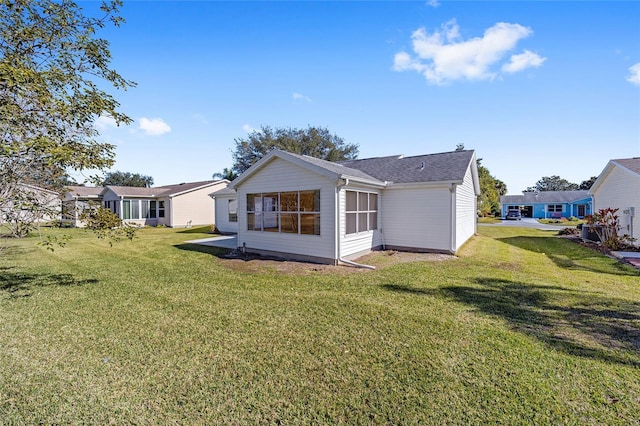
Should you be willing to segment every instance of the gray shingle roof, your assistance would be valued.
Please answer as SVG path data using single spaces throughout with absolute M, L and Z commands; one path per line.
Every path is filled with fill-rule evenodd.
M 626 168 L 638 174 L 640 174 L 640 157 L 633 157 L 635 158 L 620 159 L 612 160 L 612 162 L 616 163 L 621 166 Z
M 360 170 L 380 180 L 389 182 L 400 183 L 441 182 L 457 182 L 463 180 L 474 154 L 474 150 L 466 150 L 408 157 L 399 156 L 381 157 L 348 161 L 340 163 L 347 167 Z
M 173 195 L 201 187 L 218 182 L 217 180 L 207 180 L 209 181 L 204 181 L 185 183 L 170 185 L 149 188 L 121 186 L 106 186 L 119 196 L 146 197 L 156 197 Z
M 68 192 L 74 196 L 83 197 L 98 197 L 103 189 L 102 187 L 93 187 L 77 186 L 73 185 L 71 186 L 67 186 Z
M 530 192 L 526 192 L 521 195 L 507 195 L 499 197 L 502 204 L 527 204 L 546 203 L 569 203 L 590 197 L 588 190 L 578 190 L 574 191 L 552 191 Z
M 367 180 L 376 181 L 380 180 L 359 169 L 344 165 L 344 163 L 332 162 L 304 155 L 295 154 L 288 152 L 286 153 L 290 155 L 310 164 L 324 169 L 334 173 L 339 176 L 348 176 Z

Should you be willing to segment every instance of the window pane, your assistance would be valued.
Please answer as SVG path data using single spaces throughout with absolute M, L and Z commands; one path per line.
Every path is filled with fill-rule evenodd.
M 250 230 L 255 230 L 257 231 L 262 230 L 262 226 L 261 222 L 262 218 L 262 213 L 248 213 L 247 216 L 247 229 Z
M 357 192 L 353 191 L 346 191 L 346 211 L 357 211 Z
M 149 208 L 149 201 L 147 200 L 142 200 L 140 201 L 141 213 L 141 218 L 148 218 Z
M 373 212 L 369 213 L 369 230 L 373 230 L 377 229 L 377 212 Z
M 149 212 L 149 217 L 152 218 L 156 218 L 157 216 L 157 201 L 153 200 L 154 201 L 150 201 Z
M 261 204 L 260 195 L 258 194 L 247 194 L 247 211 L 261 211 Z
M 128 200 L 124 200 L 122 204 L 123 206 L 123 219 L 131 219 L 131 202 Z
M 358 194 L 359 203 L 358 204 L 358 210 L 361 211 L 365 211 L 369 210 L 368 203 L 368 193 L 360 192 Z
M 266 212 L 275 212 L 279 211 L 278 202 L 278 193 L 265 193 L 267 194 L 263 194 L 263 211 Z
M 140 217 L 139 204 L 140 200 L 131 200 L 131 219 L 140 219 Z
M 301 214 L 300 216 L 301 224 L 300 229 L 301 229 L 300 233 L 310 235 L 320 235 L 320 214 Z
M 368 220 L 367 222 L 368 214 L 366 213 L 358 213 L 358 230 L 359 232 L 363 232 L 368 230 Z
M 377 194 L 372 194 L 374 193 L 370 194 L 369 195 L 369 210 L 376 211 L 378 210 L 378 204 L 377 206 L 378 198 Z
M 228 212 L 229 222 L 237 222 L 237 199 L 235 200 L 229 200 L 228 203 Z
M 300 191 L 300 211 L 311 212 L 320 212 L 320 190 L 314 191 Z
M 284 192 L 280 193 L 280 199 L 281 211 L 285 211 L 298 212 L 298 191 L 295 192 Z
M 279 217 L 279 213 L 275 212 L 263 212 L 263 222 L 264 220 L 263 227 L 264 231 L 273 232 L 279 232 L 279 225 L 278 221 Z
M 356 221 L 357 223 L 357 214 L 355 213 L 346 213 L 346 234 L 351 234 L 357 232 Z
M 281 213 L 281 232 L 286 233 L 293 233 L 297 234 L 299 232 L 298 227 L 298 217 L 299 217 L 298 213 Z

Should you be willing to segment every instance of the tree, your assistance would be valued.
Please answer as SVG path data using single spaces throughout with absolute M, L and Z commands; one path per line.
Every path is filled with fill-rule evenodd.
M 506 194 L 507 190 L 507 187 L 505 183 L 491 175 L 488 169 L 481 164 L 482 159 L 481 158 L 477 160 L 477 164 L 480 190 L 480 195 L 478 199 L 478 209 L 483 216 L 499 214 L 501 211 L 500 197 Z
M 217 172 L 212 175 L 213 180 L 214 179 L 228 179 L 226 180 L 232 181 L 239 176 L 238 175 L 238 174 L 231 169 L 225 167 L 222 172 Z
M 118 171 L 107 173 L 104 178 L 101 182 L 100 186 L 114 185 L 119 186 L 146 187 L 150 187 L 153 185 L 154 181 L 152 177 L 143 175 L 136 173 L 124 172 Z
M 333 134 L 327 128 L 310 126 L 306 129 L 280 128 L 272 128 L 268 126 L 262 126 L 260 130 L 253 131 L 245 138 L 239 138 L 235 139 L 236 146 L 233 152 L 233 170 L 240 175 L 271 150 L 277 148 L 294 153 L 318 158 L 330 161 L 338 161 L 351 160 L 357 158 L 359 148 L 357 144 L 346 144 L 343 139 Z
M 579 188 L 579 189 L 584 190 L 589 190 L 593 185 L 597 179 L 599 177 L 595 176 L 593 176 L 590 178 L 580 183 Z
M 524 192 L 533 192 L 556 191 L 563 191 L 576 190 L 580 188 L 577 184 L 568 182 L 567 180 L 560 177 L 560 176 L 555 175 L 548 177 L 543 177 L 536 182 L 535 186 L 527 188 Z
M 118 124 L 128 124 L 133 120 L 118 111 L 119 103 L 101 87 L 110 86 L 124 90 L 136 84 L 121 77 L 110 65 L 111 57 L 108 41 L 96 37 L 97 31 L 109 24 L 119 26 L 124 20 L 118 16 L 121 0 L 102 3 L 98 17 L 85 16 L 81 8 L 72 1 L 36 0 L 0 0 L 0 171 L 0 213 L 8 205 L 31 204 L 34 200 L 26 199 L 20 185 L 31 184 L 51 187 L 61 185 L 68 170 L 106 169 L 114 163 L 114 145 L 97 140 L 99 135 L 93 123 L 100 116 L 111 117 Z

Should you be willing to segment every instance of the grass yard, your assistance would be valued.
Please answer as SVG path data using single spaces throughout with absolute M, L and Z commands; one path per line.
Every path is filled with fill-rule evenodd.
M 73 235 L 70 243 L 52 253 L 37 245 L 37 238 L 0 242 L 7 247 L 0 256 L 0 423 L 5 424 L 472 424 L 637 424 L 640 417 L 640 276 L 636 270 L 544 231 L 507 227 L 480 227 L 480 234 L 464 246 L 457 259 L 395 263 L 382 253 L 367 260 L 384 266 L 372 271 L 342 267 L 322 269 L 306 264 L 285 276 L 270 262 L 244 269 L 241 261 L 220 258 L 217 249 L 187 245 L 184 241 L 208 235 L 169 229 L 142 229 L 135 240 L 115 243 L 113 247 L 84 230 L 48 230 L 44 233 Z

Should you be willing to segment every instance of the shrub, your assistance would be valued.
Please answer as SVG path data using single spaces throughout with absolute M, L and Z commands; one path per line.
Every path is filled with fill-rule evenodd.
M 558 232 L 558 235 L 578 235 L 581 233 L 580 232 L 577 228 L 569 227 L 565 227 Z

